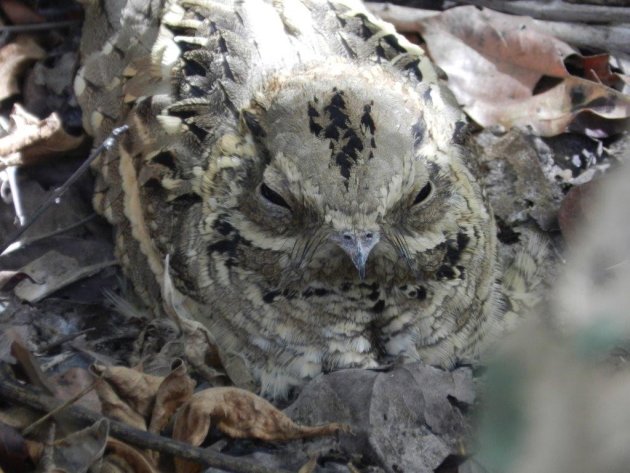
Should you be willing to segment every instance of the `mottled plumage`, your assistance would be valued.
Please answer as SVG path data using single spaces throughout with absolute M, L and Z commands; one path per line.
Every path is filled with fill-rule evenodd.
M 138 292 L 150 306 L 159 308 L 167 254 L 171 279 L 184 298 L 189 315 L 205 323 L 215 338 L 223 357 L 240 357 L 266 395 L 277 396 L 323 371 L 349 367 L 371 367 L 394 360 L 419 360 L 444 366 L 475 355 L 484 336 L 494 329 L 502 312 L 496 260 L 495 224 L 479 187 L 465 163 L 473 158 L 463 139 L 464 118 L 421 50 L 394 33 L 392 26 L 373 18 L 359 2 L 330 0 L 152 0 L 94 1 L 88 10 L 82 45 L 83 65 L 76 79 L 76 93 L 84 112 L 84 126 L 100 143 L 117 124 L 128 123 L 131 129 L 117 149 L 100 160 L 95 207 L 115 225 L 119 260 Z

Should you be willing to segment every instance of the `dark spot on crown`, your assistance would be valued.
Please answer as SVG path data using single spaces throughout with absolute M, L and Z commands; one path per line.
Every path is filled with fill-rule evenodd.
M 348 129 L 344 135 L 344 138 L 347 139 L 347 143 L 343 146 L 342 151 L 353 158 L 355 162 L 358 157 L 358 152 L 363 151 L 363 142 L 352 129 Z
M 460 265 L 459 265 L 455 267 L 459 272 L 459 279 L 464 280 L 465 278 L 465 267 Z
M 361 118 L 361 126 L 364 134 L 367 130 L 373 135 L 375 131 L 375 124 L 371 116 L 371 112 L 372 108 L 371 105 L 364 105 L 364 112 Z
M 380 300 L 372 307 L 372 311 L 376 313 L 382 313 L 385 307 L 385 303 L 384 300 Z
M 347 154 L 343 152 L 339 152 L 335 157 L 336 164 L 340 167 L 340 173 L 345 179 L 349 179 L 351 169 L 354 164 L 354 160 L 351 159 Z
M 327 126 L 324 132 L 324 137 L 330 139 L 337 141 L 339 140 L 339 131 L 337 127 L 332 123 L 331 124 Z
M 281 295 L 281 292 L 278 290 L 272 290 L 274 291 L 270 291 L 263 295 L 263 298 L 262 298 L 265 303 L 272 303 L 277 297 Z
M 321 115 L 320 114 L 314 106 L 309 102 L 307 108 L 307 115 L 310 117 L 318 117 Z
M 419 300 L 425 300 L 427 296 L 427 291 L 425 287 L 421 286 L 417 286 L 416 289 L 416 298 Z
M 311 118 L 309 120 L 309 126 L 310 132 L 317 136 L 321 133 L 322 129 L 323 129 L 322 126 L 317 123 Z

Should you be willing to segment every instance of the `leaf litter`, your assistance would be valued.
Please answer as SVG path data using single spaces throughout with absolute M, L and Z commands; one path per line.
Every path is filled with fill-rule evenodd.
M 402 462 L 414 471 L 436 471 L 458 452 L 458 440 L 468 427 L 458 407 L 472 403 L 472 385 L 467 374 L 455 380 L 439 370 L 407 368 L 374 376 L 373 372 L 361 371 L 361 382 L 346 373 L 333 373 L 306 387 L 300 400 L 289 413 L 306 424 L 330 423 L 317 427 L 301 426 L 262 399 L 249 392 L 232 387 L 207 388 L 193 394 L 195 384 L 183 362 L 177 361 L 169 374 L 157 375 L 119 366 L 95 365 L 92 372 L 98 374 L 103 412 L 145 431 L 175 436 L 201 446 L 213 426 L 238 438 L 250 435 L 268 441 L 284 441 L 314 434 L 337 435 L 324 439 L 325 449 L 313 444 L 308 455 L 289 443 L 286 452 L 292 452 L 293 459 L 283 458 L 284 464 L 299 464 L 300 471 L 318 471 L 325 462 L 317 460 L 322 452 L 333 451 L 344 460 L 331 462 L 335 471 L 358 471 L 348 459 L 362 457 L 358 463 L 372 463 L 369 471 L 390 471 L 390 465 Z M 571 47 L 548 36 L 540 36 L 527 18 L 496 14 L 488 10 L 474 14 L 461 7 L 424 21 L 420 31 L 432 56 L 449 77 L 449 85 L 474 120 L 485 127 L 519 127 L 544 136 L 571 131 L 598 137 L 610 136 L 627 126 L 628 108 L 627 97 L 628 77 L 612 69 L 607 55 L 584 56 Z M 26 167 L 39 160 L 53 165 L 51 158 L 77 146 L 81 142 L 72 135 L 63 136 L 62 118 L 51 115 L 41 119 L 16 105 L 12 119 L 13 128 L 0 144 L 5 144 L 4 165 Z M 100 458 L 115 471 L 156 472 L 162 469 L 165 461 L 153 451 L 144 451 L 104 434 L 104 423 L 98 423 L 76 436 L 57 441 L 70 451 L 97 433 L 95 447 L 75 454 L 83 464 L 71 468 L 97 467 Z M 517 211 L 505 209 L 506 219 L 532 218 L 542 227 L 552 228 L 559 199 L 556 188 Z M 20 52 L 5 80 L 11 97 L 20 91 L 10 88 L 39 53 L 34 49 Z M 48 377 L 54 391 L 61 397 L 60 385 L 67 382 L 74 393 L 90 379 L 83 367 L 74 378 L 64 362 L 58 368 L 69 377 Z M 53 357 L 103 355 L 99 347 L 68 342 Z M 527 163 L 512 161 L 519 182 L 526 183 L 531 173 L 539 185 L 548 174 L 525 171 Z M 528 146 L 526 139 L 512 137 L 495 158 L 499 162 L 514 149 Z M 208 357 L 208 350 L 189 346 L 181 352 L 195 361 L 195 368 Z M 44 304 L 62 287 L 83 277 L 69 278 L 42 296 Z M 15 268 L 4 275 L 12 285 L 15 278 L 32 276 Z M 24 365 L 38 359 L 23 354 L 9 362 Z M 29 346 L 41 344 L 36 333 L 26 331 Z M 60 81 L 47 88 L 55 93 L 70 89 Z M 65 55 L 61 70 L 71 70 L 71 56 Z M 333 406 L 345 406 L 328 419 L 324 414 Z M 173 294 L 168 302 L 177 310 L 182 303 Z M 196 336 L 194 345 L 209 344 L 205 336 Z M 390 374 L 405 392 L 392 390 Z M 402 408 L 424 400 L 411 414 Z M 354 435 L 349 435 L 339 421 L 352 425 Z M 191 471 L 185 462 L 178 462 L 179 471 Z M 181 332 L 194 330 L 179 322 Z M 19 128 L 31 130 L 26 135 L 15 132 Z M 410 372 L 418 385 L 408 384 Z M 537 166 L 535 155 L 528 158 L 533 166 Z M 561 182 L 574 182 L 574 175 Z M 65 330 L 78 329 L 71 324 Z M 38 374 L 44 380 L 49 373 Z M 423 466 L 413 462 L 420 458 Z
M 531 18 L 514 16 L 469 6 L 454 8 L 418 22 L 418 28 L 432 59 L 448 75 L 448 85 L 468 115 L 483 127 L 498 126 L 504 128 L 523 127 L 538 135 L 551 136 L 570 131 L 585 133 L 597 137 L 606 137 L 620 132 L 630 124 L 630 97 L 612 87 L 623 89 L 627 77 L 611 71 L 607 55 L 583 56 L 574 48 L 539 29 Z M 569 69 L 583 72 L 584 77 L 572 75 Z

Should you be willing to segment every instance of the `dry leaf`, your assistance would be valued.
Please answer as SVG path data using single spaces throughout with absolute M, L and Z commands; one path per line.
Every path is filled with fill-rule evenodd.
M 71 434 L 60 440 L 55 440 L 53 453 L 54 467 L 59 471 L 70 473 L 81 473 L 86 472 L 100 462 L 103 456 L 107 442 L 109 429 L 109 421 L 106 419 L 101 419 L 90 426 L 86 428 Z
M 157 392 L 148 430 L 150 432 L 159 434 L 169 421 L 180 406 L 190 399 L 194 391 L 195 383 L 188 374 L 186 366 L 180 359 L 174 363 L 173 369 L 160 385 Z M 158 452 L 151 452 L 149 455 L 154 464 L 158 463 Z
M 40 388 L 45 389 L 49 395 L 55 395 L 54 388 L 40 367 L 39 362 L 27 347 L 18 334 L 16 334 L 16 337 L 11 345 L 11 353 L 16 360 L 21 369 L 26 375 L 31 384 L 33 384 Z
M 109 438 L 107 442 L 106 453 L 104 460 L 103 471 L 131 471 L 134 473 L 157 473 L 145 455 L 135 448 L 125 443 L 113 438 Z
M 285 441 L 295 439 L 329 435 L 348 430 L 347 426 L 337 423 L 332 423 L 312 427 L 295 424 L 290 418 L 261 397 L 243 389 L 231 387 L 222 387 L 203 390 L 195 394 L 177 413 L 173 430 L 173 438 L 187 442 L 195 446 L 201 445 L 212 425 L 233 438 L 255 438 L 267 441 Z M 194 467 L 187 461 L 176 459 L 176 469 L 178 473 L 193 471 Z
M 21 299 L 30 302 L 37 302 L 65 286 L 86 277 L 97 273 L 106 267 L 117 264 L 115 260 L 111 260 L 106 255 L 102 255 L 105 259 L 86 261 L 82 258 L 92 258 L 96 254 L 79 254 L 74 258 L 52 250 L 24 266 L 19 271 L 31 275 L 31 279 L 22 281 L 15 286 L 14 293 Z
M 53 155 L 77 148 L 84 141 L 84 136 L 74 136 L 66 133 L 62 126 L 59 116 L 55 113 L 42 120 L 28 112 L 18 104 L 15 104 L 10 116 L 9 134 L 0 139 L 0 170 L 10 166 L 16 166 L 35 163 Z
M 84 391 L 94 383 L 94 377 L 87 369 L 76 367 L 67 369 L 63 372 L 55 374 L 49 377 L 49 381 L 54 389 L 55 397 L 64 401 L 72 398 Z M 86 393 L 74 403 L 96 412 L 101 412 L 101 406 L 97 395 L 93 390 Z
M 597 136 L 605 136 L 619 132 L 619 127 L 628 123 L 613 123 L 614 120 L 627 120 L 630 115 L 630 97 L 604 85 L 598 81 L 611 80 L 609 67 L 603 63 L 602 57 L 583 58 L 567 44 L 545 33 L 538 31 L 531 18 L 507 15 L 489 10 L 466 6 L 453 9 L 419 22 L 419 27 L 433 60 L 447 73 L 449 86 L 470 117 L 483 126 L 499 125 L 508 128 L 514 126 L 531 128 L 537 135 L 550 136 L 567 131 L 578 131 Z M 594 78 L 597 82 L 570 75 L 565 65 L 567 59 L 581 67 L 587 77 Z M 542 77 L 553 78 L 558 84 L 550 83 L 546 91 L 538 94 Z M 582 116 L 592 114 L 602 119 L 595 122 Z
M 176 410 L 188 400 L 189 400 L 194 391 L 195 383 L 188 374 L 186 366 L 180 359 L 175 364 L 174 368 L 162 382 L 159 387 L 155 397 L 155 402 L 148 431 L 158 434 L 166 425 Z
M 101 382 L 97 383 L 96 391 L 102 404 L 102 413 L 108 417 L 121 421 L 136 428 L 146 431 L 149 417 L 151 412 L 156 394 L 163 378 L 143 373 L 131 368 L 121 367 L 107 367 L 100 365 L 93 365 L 91 368 L 93 373 L 101 378 Z
M 19 92 L 18 81 L 19 76 L 27 65 L 31 62 L 38 59 L 43 59 L 46 55 L 45 51 L 29 36 L 20 35 L 13 42 L 6 45 L 0 49 L 0 100 L 3 100 Z

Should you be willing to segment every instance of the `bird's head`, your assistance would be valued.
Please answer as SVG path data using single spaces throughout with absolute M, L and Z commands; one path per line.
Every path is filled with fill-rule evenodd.
M 237 211 L 232 223 L 253 246 L 270 251 L 285 269 L 309 273 L 320 280 L 380 279 L 395 273 L 398 279 L 414 278 L 438 265 L 446 252 L 446 242 L 478 220 L 490 219 L 482 202 L 479 189 L 462 160 L 466 151 L 461 145 L 463 116 L 440 86 L 400 80 L 400 76 L 379 65 L 357 68 L 350 64 L 333 64 L 295 72 L 289 77 L 274 77 L 241 114 L 242 132 L 254 148 L 245 177 L 241 178 L 242 191 L 234 205 Z

